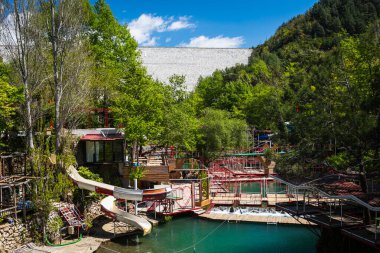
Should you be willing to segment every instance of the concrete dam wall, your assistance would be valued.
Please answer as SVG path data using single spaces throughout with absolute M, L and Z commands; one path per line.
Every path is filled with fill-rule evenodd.
M 248 64 L 248 59 L 252 52 L 252 49 L 237 49 L 197 48 L 180 48 L 146 47 L 140 47 L 143 65 L 147 68 L 148 73 L 155 79 L 167 83 L 170 76 L 174 74 L 185 75 L 186 79 L 185 85 L 187 86 L 188 90 L 193 90 L 200 76 L 209 76 L 217 69 L 222 70 L 228 67 L 232 67 L 238 64 Z

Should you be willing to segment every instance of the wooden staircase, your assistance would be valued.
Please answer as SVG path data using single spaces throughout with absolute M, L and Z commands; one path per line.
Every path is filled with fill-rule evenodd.
M 79 214 L 75 209 L 69 206 L 63 206 L 59 208 L 59 212 L 69 226 L 81 227 L 84 223 Z

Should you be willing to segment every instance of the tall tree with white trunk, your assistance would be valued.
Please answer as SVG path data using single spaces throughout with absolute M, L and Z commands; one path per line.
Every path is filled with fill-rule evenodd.
M 42 3 L 46 27 L 45 28 L 48 35 L 49 47 L 51 52 L 54 98 L 55 105 L 54 108 L 54 125 L 56 138 L 55 143 L 55 150 L 57 154 L 62 154 L 62 130 L 65 125 L 70 127 L 70 123 L 76 122 L 74 115 L 79 114 L 84 111 L 84 105 L 88 92 L 89 83 L 91 78 L 88 72 L 91 66 L 91 61 L 89 61 L 88 48 L 85 25 L 86 6 L 83 1 L 73 0 L 47 0 Z
M 34 45 L 38 44 L 38 34 L 32 31 L 36 29 L 32 20 L 36 12 L 36 0 L 14 0 L 12 1 L 4 1 L 2 4 L 2 10 L 1 15 L 3 15 L 1 25 L 0 38 L 3 49 L 3 53 L 6 59 L 12 63 L 18 75 L 15 79 L 18 79 L 23 86 L 25 100 L 24 105 L 24 115 L 27 140 L 27 151 L 32 152 L 34 148 L 33 133 L 33 129 L 35 122 L 35 114 L 32 109 L 33 99 L 33 93 L 39 82 L 34 77 L 32 72 L 37 71 L 39 58 L 36 53 Z

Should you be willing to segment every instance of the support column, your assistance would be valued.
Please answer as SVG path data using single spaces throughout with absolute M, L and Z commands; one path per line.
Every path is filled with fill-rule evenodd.
M 303 212 L 305 212 L 305 202 L 306 204 L 305 195 L 306 194 L 305 191 L 304 189 L 303 198 Z
M 377 211 L 375 211 L 375 243 L 377 239 Z
M 195 208 L 195 186 L 194 182 L 191 182 L 191 201 L 192 199 L 191 203 L 192 202 L 191 204 L 193 209 Z
M 207 198 L 210 199 L 210 195 L 211 191 L 210 189 L 211 185 L 211 179 L 208 174 L 207 183 Z
M 21 159 L 23 160 L 23 164 L 21 165 L 22 167 L 22 171 L 25 177 L 27 175 L 26 166 L 26 154 L 23 154 Z
M 331 203 L 329 203 L 329 221 L 331 224 Z
M 298 199 L 298 190 L 297 188 L 295 192 L 296 194 L 296 209 L 298 215 L 299 206 Z
M 275 205 L 277 205 L 277 195 L 278 187 L 278 183 L 279 182 L 275 181 Z
M 320 195 L 318 191 L 317 194 L 317 203 L 318 209 L 320 205 L 320 200 L 319 202 L 320 198 Z
M 23 202 L 23 218 L 25 222 L 26 220 L 26 195 L 25 190 L 26 192 L 26 188 L 25 184 L 22 184 L 22 188 Z
M 264 187 L 263 192 L 264 190 L 263 194 L 263 197 L 267 197 L 267 181 L 265 176 L 264 179 Z
M 15 212 L 15 223 L 17 219 L 17 205 L 16 192 L 16 188 L 15 190 L 16 186 L 13 186 L 13 196 L 14 200 Z
M 202 180 L 202 178 L 199 182 L 199 198 L 200 206 L 201 206 L 203 194 L 202 183 L 203 183 Z
M 116 236 L 116 228 L 115 219 L 113 219 L 114 235 L 115 238 Z
M 135 200 L 135 215 L 139 214 L 138 213 L 137 206 L 137 203 L 138 205 L 137 200 Z M 137 190 L 137 179 L 134 179 L 134 189 Z
M 340 209 L 341 213 L 340 211 L 341 215 L 341 227 L 342 225 L 343 221 L 342 218 L 343 210 L 342 203 L 342 202 L 339 198 Z
M 156 214 L 157 214 L 156 207 L 156 203 L 158 202 L 154 201 L 153 206 L 154 204 L 154 218 L 157 219 Z

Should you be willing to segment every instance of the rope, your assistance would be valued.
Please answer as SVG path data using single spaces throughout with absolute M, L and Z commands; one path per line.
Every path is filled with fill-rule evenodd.
M 65 246 L 69 245 L 74 244 L 82 240 L 82 233 L 80 233 L 80 237 L 77 240 L 66 243 L 60 244 L 52 244 L 48 239 L 46 234 L 45 238 L 45 242 L 50 246 L 55 247 Z
M 117 253 L 121 253 L 122 252 L 118 251 L 102 246 L 100 246 L 98 247 L 106 250 L 107 250 L 111 252 Z
M 206 239 L 212 234 L 218 230 L 226 221 L 230 221 L 228 220 L 224 220 L 224 221 L 209 233 L 207 235 L 197 242 L 193 244 L 192 245 L 178 251 L 173 252 L 176 253 L 177 253 L 185 251 L 189 249 L 194 249 L 194 253 L 195 251 L 195 246 L 197 245 Z

